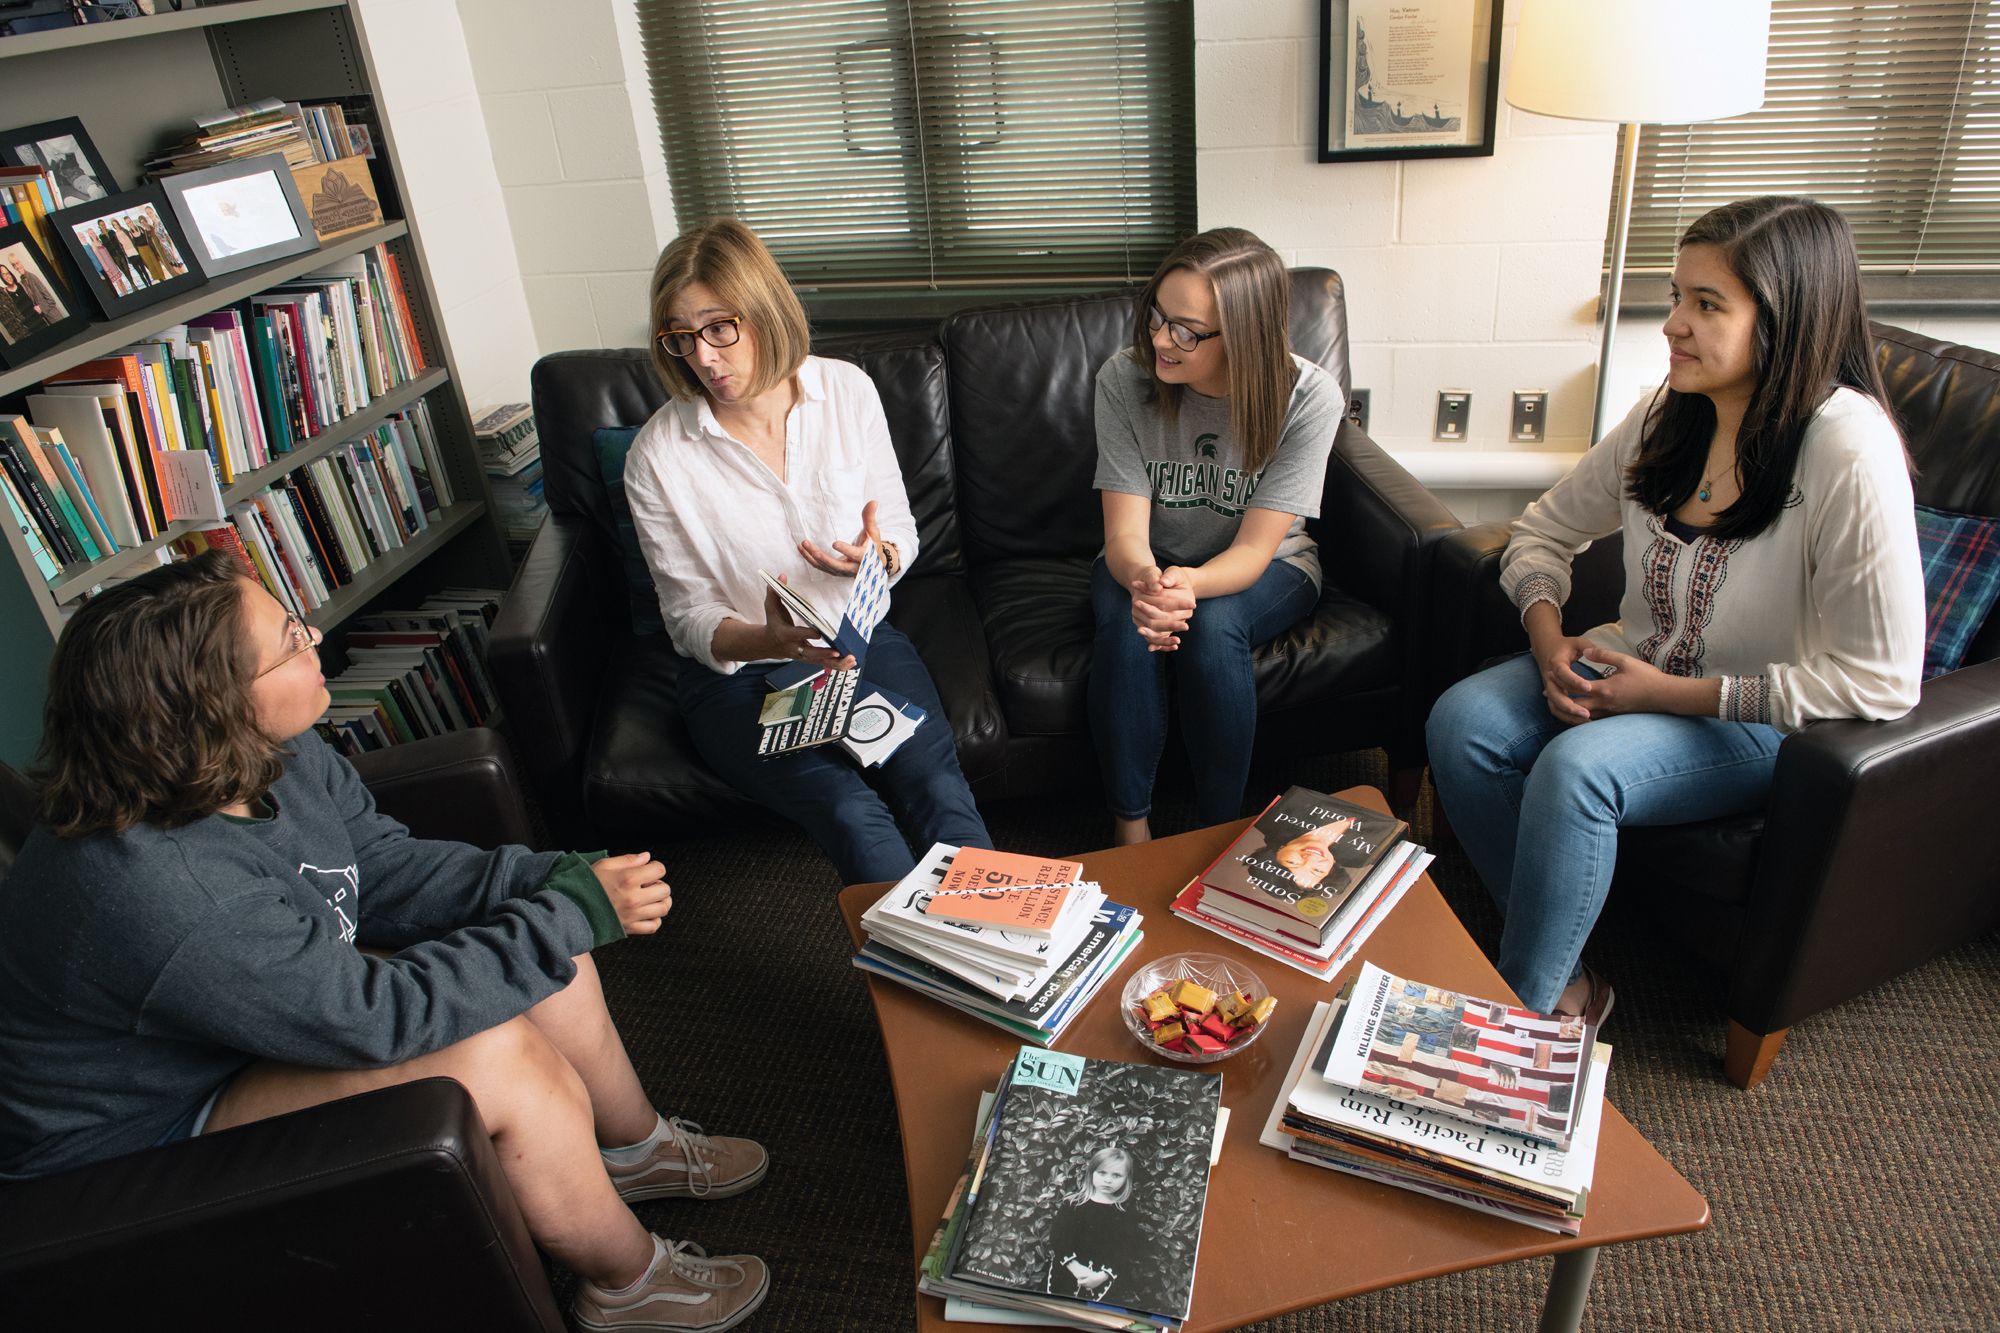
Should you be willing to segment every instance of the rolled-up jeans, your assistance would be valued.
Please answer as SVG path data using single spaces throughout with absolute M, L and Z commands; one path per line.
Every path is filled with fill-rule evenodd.
M 1194 770 L 1198 812 L 1203 826 L 1239 818 L 1255 732 L 1257 707 L 1252 664 L 1253 649 L 1309 613 L 1319 598 L 1315 583 L 1294 565 L 1273 560 L 1254 584 L 1238 593 L 1201 600 L 1190 617 L 1176 651 L 1151 653 L 1132 620 L 1131 592 L 1116 583 L 1100 554 L 1092 569 L 1092 597 L 1096 628 L 1088 694 L 1091 728 L 1109 803 L 1119 819 L 1139 819 L 1150 813 L 1153 784 L 1169 721 L 1165 673 L 1171 660 L 1184 735 Z
M 1581 952 L 1609 892 L 1620 826 L 1674 825 L 1755 809 L 1766 803 L 1781 733 L 1771 726 L 1665 714 L 1630 714 L 1565 725 L 1550 713 L 1535 658 L 1525 654 L 1458 682 L 1433 707 L 1426 727 L 1431 769 L 1445 813 L 1505 920 L 1496 968 L 1528 1007 L 1547 1013 L 1581 971 Z

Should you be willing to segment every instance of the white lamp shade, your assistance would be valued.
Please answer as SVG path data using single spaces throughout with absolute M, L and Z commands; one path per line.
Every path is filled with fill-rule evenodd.
M 1754 111 L 1763 104 L 1771 0 L 1523 0 L 1506 98 L 1511 106 L 1537 114 L 1570 119 L 1624 123 L 1678 123 L 1716 119 Z

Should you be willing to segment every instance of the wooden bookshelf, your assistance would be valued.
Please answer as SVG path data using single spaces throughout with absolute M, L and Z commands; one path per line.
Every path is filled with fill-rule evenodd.
M 270 96 L 301 102 L 377 94 L 373 61 L 352 0 L 226 0 L 172 13 L 0 39 L 0 128 L 78 116 L 122 189 L 140 185 L 142 161 L 188 132 L 194 116 Z M 487 482 L 419 236 L 406 220 L 391 215 L 381 226 L 339 240 L 323 249 L 237 272 L 125 318 L 98 323 L 26 364 L 0 373 L 0 410 L 17 411 L 44 378 L 382 243 L 400 267 L 425 370 L 223 489 L 224 505 L 233 505 L 421 401 L 428 406 L 453 502 L 403 547 L 375 559 L 310 618 L 328 630 L 392 592 L 412 599 L 446 584 L 507 587 L 513 567 L 492 510 Z M 0 757 L 21 767 L 37 744 L 47 662 L 70 606 L 98 583 L 142 571 L 164 544 L 206 523 L 181 521 L 153 540 L 94 562 L 79 562 L 44 580 L 15 525 L 1 522 L 11 560 L 0 557 Z M 399 212 L 407 193 L 390 122 L 376 99 L 378 186 L 386 215 Z

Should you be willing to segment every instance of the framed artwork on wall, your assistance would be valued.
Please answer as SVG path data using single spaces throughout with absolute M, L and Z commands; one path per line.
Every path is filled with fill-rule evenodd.
M 1494 154 L 1503 0 L 1320 0 L 1321 32 L 1318 160 L 1323 163 L 1484 156 Z
M 26 224 L 16 223 L 0 229 L 0 364 L 13 368 L 87 328 L 89 316 L 59 277 L 51 259 L 44 254 Z
M 270 261 L 318 249 L 319 241 L 288 163 L 282 153 L 272 153 L 162 178 L 163 187 L 198 267 L 208 279 Z
M 193 261 L 159 183 L 148 187 L 55 211 L 47 219 L 67 250 L 84 287 L 106 319 L 118 318 L 205 283 Z

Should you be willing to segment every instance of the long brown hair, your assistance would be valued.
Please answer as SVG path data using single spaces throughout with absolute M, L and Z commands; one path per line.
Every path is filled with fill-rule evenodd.
M 1741 494 L 1707 529 L 1717 539 L 1747 539 L 1761 534 L 1777 520 L 1789 497 L 1805 432 L 1815 414 L 1837 387 L 1845 385 L 1886 405 L 1888 399 L 1872 350 L 1853 239 L 1847 221 L 1833 209 L 1801 196 L 1758 196 L 1718 207 L 1695 220 L 1678 245 L 1712 244 L 1755 301 L 1755 386 L 1735 443 Z M 1668 515 L 1685 503 L 1700 485 L 1718 418 L 1709 397 L 1665 389 L 1653 407 L 1638 454 L 1628 471 L 1628 495 L 1655 514 Z
M 249 642 L 242 600 L 247 583 L 234 557 L 213 549 L 185 562 L 150 570 L 86 602 L 66 625 L 51 659 L 41 745 L 30 775 L 40 788 L 40 817 L 58 837 L 122 832 L 143 821 L 168 830 L 190 824 L 231 804 L 260 800 L 281 774 L 284 748 L 259 728 L 250 691 L 258 660 Z
M 664 387 L 675 400 L 696 400 L 705 392 L 687 362 L 662 348 L 658 335 L 667 330 L 667 311 L 686 287 L 697 282 L 706 286 L 743 319 L 739 331 L 754 347 L 757 362 L 746 391 L 753 398 L 791 379 L 810 351 L 810 331 L 804 310 L 772 254 L 749 228 L 733 217 L 716 217 L 680 235 L 662 251 L 652 276 L 650 306 L 654 335 L 650 344 L 651 361 Z
M 1228 362 L 1231 431 L 1243 454 L 1243 469 L 1253 475 L 1266 466 L 1277 451 L 1297 371 L 1291 360 L 1288 337 L 1290 280 L 1280 257 L 1255 235 L 1241 228 L 1218 228 L 1185 239 L 1166 256 L 1139 297 L 1130 355 L 1149 371 L 1155 402 L 1170 423 L 1177 419 L 1184 386 L 1160 381 L 1156 371 L 1150 319 L 1162 282 L 1173 270 L 1186 269 L 1208 278 L 1215 293 Z

